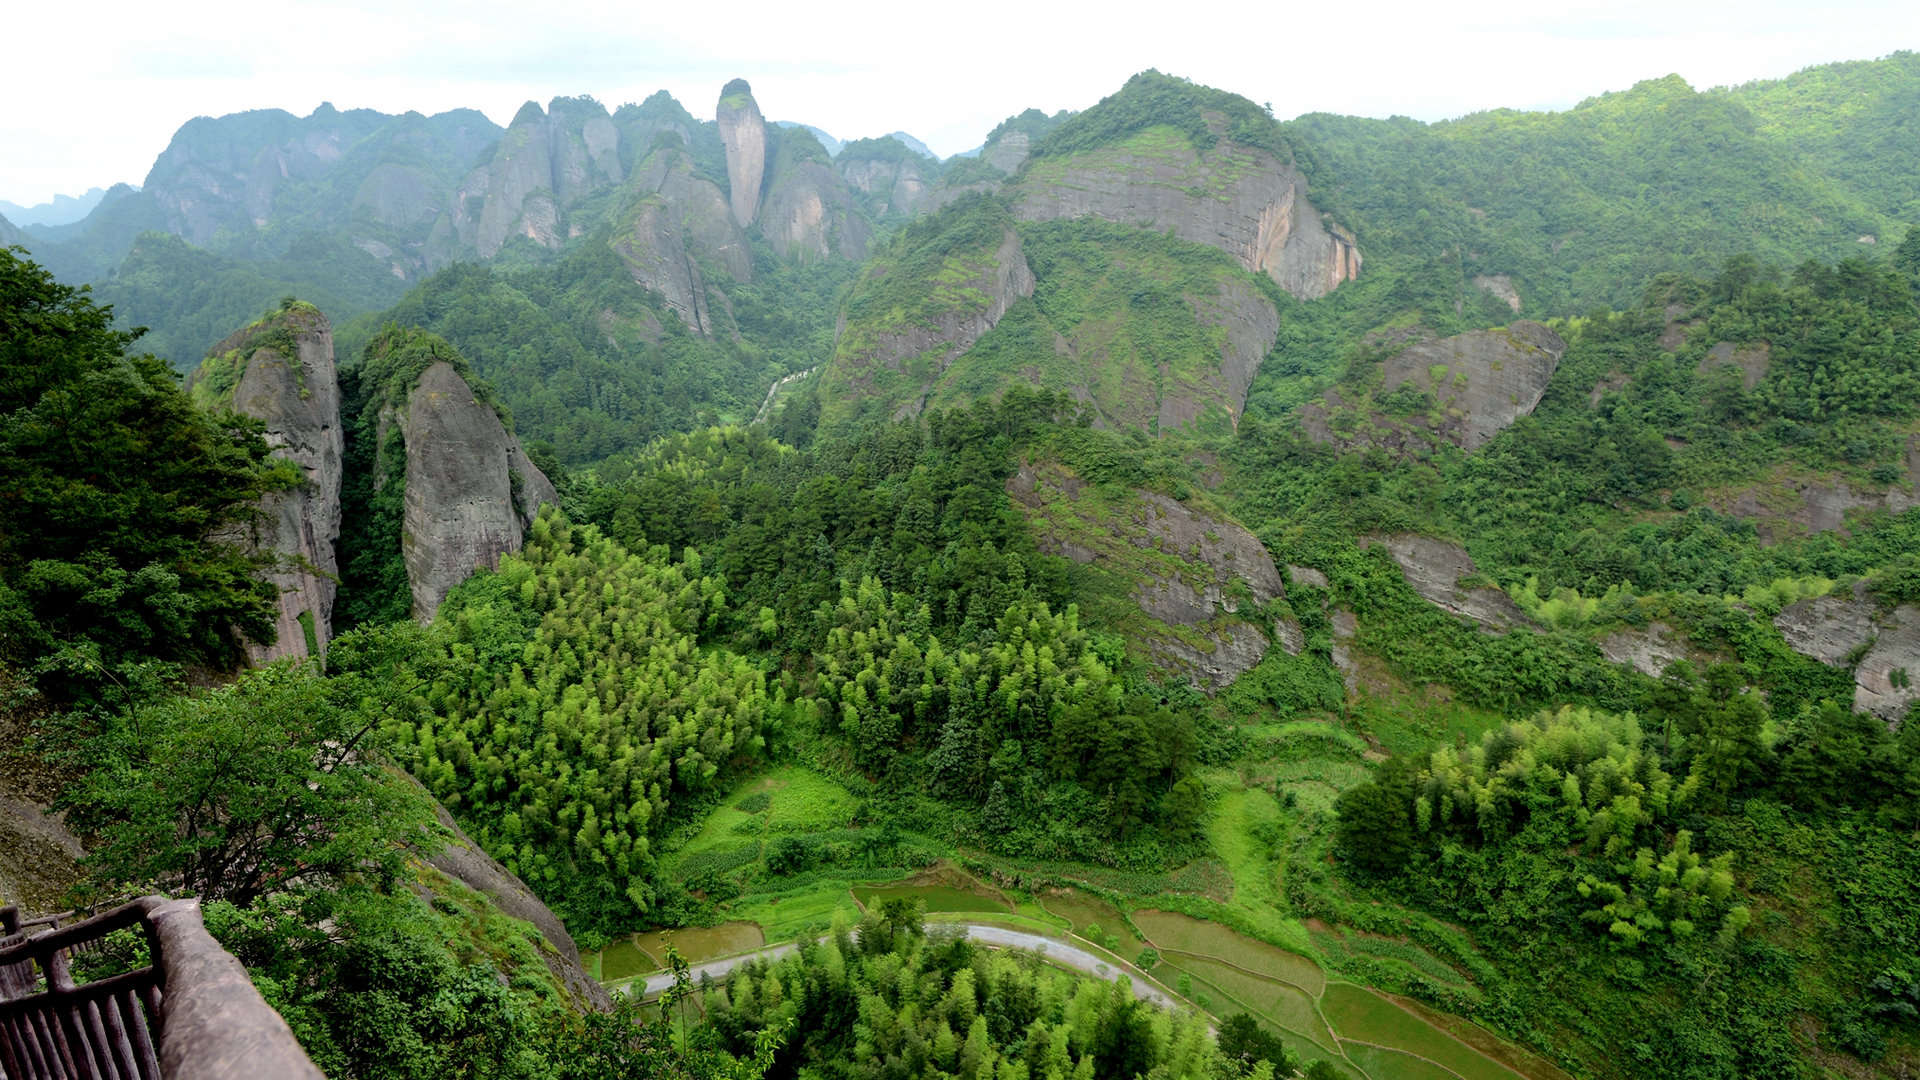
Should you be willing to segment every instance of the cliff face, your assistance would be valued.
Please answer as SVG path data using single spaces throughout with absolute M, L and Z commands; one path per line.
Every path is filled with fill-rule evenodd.
M 506 915 L 532 924 L 551 947 L 538 952 L 557 983 L 575 997 L 578 1009 L 606 1009 L 612 1004 L 609 994 L 582 965 L 577 947 L 562 923 L 525 883 L 490 856 L 466 834 L 441 804 L 433 802 L 434 813 L 451 835 L 448 844 L 426 860 L 431 867 L 489 898 Z
M 1477 331 L 1413 344 L 1384 363 L 1384 391 L 1388 394 L 1408 385 L 1424 393 L 1425 409 L 1395 416 L 1376 410 L 1376 402 L 1333 391 L 1302 408 L 1300 416 L 1305 433 L 1314 441 L 1352 448 L 1379 447 L 1412 454 L 1443 441 L 1473 452 L 1537 406 L 1567 345 L 1554 333 L 1537 322 L 1519 321 L 1504 329 Z
M 830 414 L 844 414 L 865 397 L 879 397 L 894 404 L 894 418 L 918 415 L 946 369 L 1000 321 L 1017 300 L 1032 295 L 1036 280 L 1023 254 L 1018 234 L 1006 227 L 997 246 L 988 251 L 953 257 L 950 261 L 954 280 L 926 298 L 926 310 L 906 318 L 887 311 L 871 322 L 848 327 L 843 316 L 840 346 L 824 377 L 823 400 Z M 881 265 L 870 267 L 862 284 L 870 286 L 898 268 Z
M 913 217 L 933 207 L 933 188 L 926 178 L 920 163 L 909 157 L 886 159 L 871 157 L 849 157 L 844 154 L 835 160 L 835 170 L 849 188 L 862 194 L 869 211 L 877 218 Z
M 1855 711 L 1869 712 L 1893 724 L 1910 719 L 1911 703 L 1920 696 L 1920 607 L 1905 604 L 1883 612 L 1861 583 L 1848 592 L 1801 600 L 1783 610 L 1772 620 L 1792 649 L 1837 669 L 1853 663 Z M 1895 682 L 1895 671 L 1908 673 L 1899 686 Z
M 531 101 L 522 106 L 487 164 L 470 172 L 451 201 L 450 224 L 460 246 L 473 250 L 482 258 L 492 258 L 512 236 L 523 236 L 542 246 L 555 249 L 575 232 L 564 223 L 564 213 L 597 189 L 620 182 L 624 174 L 619 151 L 620 133 L 603 107 L 587 99 L 556 99 L 547 113 Z
M 745 234 L 732 222 L 727 200 L 716 185 L 696 174 L 689 154 L 677 147 L 655 150 L 636 170 L 629 184 L 629 207 L 619 220 L 612 243 L 636 282 L 661 295 L 691 331 L 711 335 L 717 330 L 707 300 L 709 285 L 699 266 L 702 261 L 724 268 L 733 281 L 751 281 L 751 254 Z
M 820 260 L 835 255 L 857 261 L 866 257 L 870 232 L 866 222 L 855 212 L 848 187 L 828 165 L 814 161 L 801 161 L 783 168 L 771 184 L 759 213 L 760 230 L 778 257 L 804 262 Z
M 416 620 L 429 621 L 449 591 L 479 567 L 496 568 L 500 555 L 518 550 L 540 506 L 558 501 L 553 485 L 529 460 L 516 437 L 507 432 L 493 408 L 480 401 L 451 364 L 440 360 L 425 370 L 390 423 L 397 424 L 405 442 L 406 457 L 402 545 Z
M 1161 667 L 1184 675 L 1208 690 L 1220 689 L 1257 664 L 1270 646 L 1269 635 L 1242 606 L 1265 604 L 1284 595 L 1284 585 L 1274 561 L 1259 540 L 1237 522 L 1153 492 L 1133 491 L 1117 495 L 1086 484 L 1067 467 L 1043 461 L 1024 464 L 1007 483 L 1008 492 L 1025 516 L 1041 550 L 1061 555 L 1104 575 L 1113 575 L 1134 609 L 1102 612 L 1113 624 L 1126 632 L 1130 645 Z
M 768 155 L 767 126 L 745 80 L 735 79 L 724 87 L 716 112 L 716 121 L 724 146 L 732 215 L 735 223 L 743 228 L 754 223 L 758 214 Z
M 257 549 L 274 553 L 279 562 L 268 578 L 279 594 L 275 641 L 269 645 L 249 645 L 249 656 L 257 665 L 289 657 L 324 657 L 330 635 L 337 580 L 335 545 L 340 532 L 343 435 L 339 417 L 340 396 L 330 324 L 318 310 L 302 303 L 234 334 L 217 346 L 189 383 L 197 398 L 264 421 L 269 446 L 302 469 L 306 479 L 299 487 L 263 498 L 263 521 L 253 541 Z
M 1267 151 L 1219 138 L 1208 151 L 1198 151 L 1185 134 L 1170 127 L 1151 127 L 1113 145 L 1077 153 L 1033 159 L 1014 187 L 1015 212 L 1022 220 L 1039 221 L 1088 217 L 1149 228 L 1224 250 L 1249 270 L 1264 272 L 1290 294 L 1305 299 L 1321 297 L 1359 273 L 1362 258 L 1351 234 L 1325 222 L 1306 197 L 1306 181 L 1296 170 Z
M 1465 586 L 1461 581 L 1478 573 L 1477 567 L 1465 549 L 1454 543 L 1414 534 L 1360 537 L 1363 548 L 1378 545 L 1384 548 L 1402 571 L 1411 588 L 1429 601 L 1453 614 L 1473 620 L 1486 631 L 1499 632 L 1530 623 L 1523 611 L 1500 589 L 1489 586 Z

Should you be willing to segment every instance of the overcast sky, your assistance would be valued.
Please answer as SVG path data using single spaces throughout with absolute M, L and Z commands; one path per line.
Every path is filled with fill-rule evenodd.
M 1699 88 L 1782 76 L 1814 64 L 1920 48 L 1920 3 L 1913 0 L 1707 0 L 1605 0 L 1479 4 L 1166 0 L 1154 4 L 1014 2 L 601 2 L 597 0 L 206 0 L 75 3 L 24 0 L 4 16 L 8 89 L 0 105 L 0 197 L 26 205 L 120 181 L 139 183 L 176 128 L 190 117 L 272 107 L 304 115 L 322 102 L 394 112 L 475 106 L 504 126 L 523 101 L 586 93 L 613 107 L 665 87 L 697 116 L 709 117 L 723 81 L 746 76 L 769 119 L 806 121 L 844 139 L 906 129 L 943 155 L 973 148 L 998 120 L 1029 107 L 1082 109 L 1117 88 L 1129 74 L 1151 66 L 1270 103 L 1282 118 L 1312 111 L 1440 119 L 1491 107 L 1566 108 L 1587 97 L 1676 71 Z

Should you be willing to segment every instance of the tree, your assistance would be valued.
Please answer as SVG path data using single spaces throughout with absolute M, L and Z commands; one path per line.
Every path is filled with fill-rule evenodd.
M 132 681 L 136 666 L 147 659 L 230 668 L 241 656 L 239 639 L 270 640 L 273 591 L 254 574 L 266 558 L 250 552 L 240 539 L 264 492 L 298 482 L 298 468 L 269 456 L 260 423 L 229 413 L 214 415 L 196 409 L 162 360 L 128 351 L 142 332 L 114 330 L 111 309 L 94 304 L 86 290 L 59 285 L 43 268 L 0 248 L 0 509 L 0 662 L 29 673 L 56 704 L 97 699 L 112 684 Z
M 302 666 L 278 665 L 249 672 L 229 686 L 145 705 L 123 714 L 93 741 L 91 769 L 65 802 L 70 821 L 102 841 L 86 861 L 96 882 L 156 883 L 246 907 L 265 894 L 304 884 L 328 884 L 346 880 L 391 881 L 401 872 L 409 848 L 432 847 L 438 828 L 425 792 L 390 769 L 382 752 L 379 729 L 404 686 L 346 675 L 327 679 Z

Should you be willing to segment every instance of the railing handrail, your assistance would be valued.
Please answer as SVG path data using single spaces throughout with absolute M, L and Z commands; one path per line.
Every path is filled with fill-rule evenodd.
M 139 993 L 155 1038 L 142 1059 L 157 1050 L 158 1075 L 169 1080 L 250 1080 L 261 1077 L 324 1080 L 284 1021 L 257 992 L 243 966 L 206 931 L 197 900 L 147 895 L 67 926 L 57 926 L 0 943 L 0 971 L 16 970 L 23 963 L 37 964 L 46 982 L 28 977 L 24 993 L 0 1003 L 0 1020 L 40 1013 L 55 1021 L 39 1026 L 0 1023 L 8 1057 L 33 1077 L 40 1062 L 49 1076 L 92 1075 L 89 1055 L 111 1075 L 149 1075 L 155 1062 L 125 1060 L 131 1047 L 116 1027 L 146 1026 L 111 1018 L 103 1027 L 95 1000 L 105 993 Z M 144 927 L 152 960 L 150 967 L 79 985 L 72 981 L 67 956 L 74 948 L 135 925 Z M 51 917 L 22 921 L 14 908 L 0 909 L 0 923 L 10 930 L 47 922 Z M 126 1019 L 132 1020 L 132 1001 L 127 1001 Z M 141 1031 L 130 1041 L 148 1043 Z

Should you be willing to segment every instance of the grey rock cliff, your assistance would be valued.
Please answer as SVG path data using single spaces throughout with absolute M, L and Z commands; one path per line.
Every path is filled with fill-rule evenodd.
M 432 867 L 489 898 L 506 915 L 531 923 L 553 948 L 539 950 L 542 958 L 558 983 L 587 1008 L 604 1009 L 611 1007 L 611 999 L 605 988 L 595 981 L 581 962 L 578 948 L 559 918 L 522 881 L 484 851 L 462 829 L 438 801 L 432 803 L 438 820 L 452 834 L 448 845 L 426 860 Z
M 1835 668 L 1853 664 L 1855 686 L 1854 708 L 1898 723 L 1907 717 L 1911 701 L 1920 696 L 1920 607 L 1904 604 L 1884 613 L 1861 583 L 1849 591 L 1800 601 L 1782 610 L 1773 620 L 1791 649 Z M 1894 685 L 1895 672 L 1906 672 L 1905 686 Z
M 1431 395 L 1428 410 L 1396 417 L 1373 409 L 1366 397 L 1351 399 L 1339 390 L 1329 390 L 1323 397 L 1300 408 L 1301 427 L 1311 440 L 1352 449 L 1378 447 L 1402 454 L 1420 454 L 1446 442 L 1472 452 L 1536 408 L 1567 345 L 1542 324 L 1521 320 L 1504 329 L 1474 331 L 1446 338 L 1417 341 L 1384 363 L 1384 393 L 1409 384 Z
M 911 159 L 885 160 L 874 158 L 843 159 L 836 160 L 835 168 L 848 187 L 867 196 L 867 203 L 877 218 L 911 217 L 931 208 L 933 201 L 933 189 L 926 179 L 919 163 Z
M 324 315 L 309 308 L 294 308 L 268 322 L 291 332 L 295 355 L 285 356 L 274 343 L 253 347 L 226 403 L 238 413 L 259 419 L 266 424 L 266 439 L 277 455 L 295 462 L 306 476 L 300 487 L 264 496 L 261 521 L 252 542 L 257 550 L 274 553 L 279 562 L 268 578 L 278 592 L 275 641 L 269 645 L 248 645 L 249 658 L 258 665 L 289 657 L 325 656 L 338 580 L 335 547 L 340 532 L 343 434 L 339 416 L 340 398 L 331 329 Z M 214 348 L 216 360 L 259 336 L 262 328 L 247 328 Z
M 1241 610 L 1241 597 L 1259 606 L 1284 595 L 1284 585 L 1276 564 L 1257 537 L 1231 518 L 1216 516 L 1155 492 L 1132 491 L 1115 507 L 1103 495 L 1089 498 L 1086 483 L 1063 466 L 1028 462 L 1007 480 L 1006 490 L 1027 517 L 1040 549 L 1121 576 L 1135 605 L 1151 619 L 1134 635 L 1134 644 L 1163 668 L 1184 674 L 1206 689 L 1219 690 L 1259 663 L 1272 643 L 1266 632 Z M 1285 629 L 1274 630 L 1285 641 Z
M 1385 389 L 1390 392 L 1408 382 L 1432 393 L 1445 418 L 1441 430 L 1462 449 L 1475 450 L 1538 405 L 1567 344 L 1539 322 L 1519 321 L 1505 329 L 1476 331 L 1413 345 L 1385 363 Z
M 507 431 L 492 407 L 480 401 L 452 365 L 442 360 L 426 368 L 395 419 L 405 440 L 406 458 L 402 546 L 413 600 L 412 613 L 418 621 L 430 621 L 448 592 L 479 568 L 495 569 L 502 554 L 518 551 L 540 506 L 558 501 L 552 484 L 528 459 L 517 438 Z
M 1902 605 L 1880 620 L 1874 643 L 1855 669 L 1854 709 L 1868 712 L 1892 723 L 1904 723 L 1909 717 L 1912 702 L 1920 695 L 1920 606 Z M 1895 673 L 1903 673 L 1902 685 L 1895 685 Z
M 1296 169 L 1264 150 L 1243 146 L 1224 138 L 1203 154 L 1183 140 L 1158 143 L 1150 153 L 1123 144 L 1033 163 L 1014 186 L 1015 213 L 1025 221 L 1088 217 L 1170 231 L 1181 239 L 1217 247 L 1236 258 L 1246 269 L 1267 273 L 1286 291 L 1305 300 L 1323 296 L 1359 273 L 1362 258 L 1350 232 L 1326 222 L 1306 198 L 1306 182 Z
M 868 225 L 854 210 L 848 187 L 828 165 L 811 161 L 792 163 L 774 179 L 759 210 L 760 229 L 775 253 L 785 260 L 814 261 L 834 255 L 857 261 L 866 257 L 869 237 Z
M 768 154 L 766 123 L 744 80 L 733 80 L 724 90 L 716 111 L 716 120 L 724 147 L 732 215 L 735 223 L 743 228 L 753 223 L 757 217 Z
M 486 163 L 466 176 L 452 202 L 451 223 L 461 243 L 483 258 L 492 258 L 513 235 L 523 236 L 542 246 L 557 249 L 572 233 L 564 225 L 564 213 L 590 194 L 624 179 L 619 150 L 620 133 L 602 107 L 584 99 L 556 99 L 545 113 L 533 102 L 525 103 Z
M 1017 300 L 1032 295 L 1037 282 L 1023 254 L 1018 234 L 1008 228 L 990 259 L 982 261 L 974 277 L 961 292 L 978 299 L 964 307 L 941 312 L 931 323 L 876 335 L 872 341 L 855 346 L 847 344 L 833 364 L 833 375 L 857 394 L 869 392 L 880 369 L 902 374 L 909 359 L 933 353 L 926 379 L 898 409 L 896 419 L 919 414 L 941 374 L 1004 316 Z
M 1476 565 L 1464 548 L 1451 542 L 1414 534 L 1361 537 L 1362 547 L 1381 546 L 1401 569 L 1409 585 L 1420 595 L 1449 612 L 1473 620 L 1486 630 L 1500 631 L 1531 623 L 1524 612 L 1500 589 L 1485 585 L 1463 585 L 1462 580 L 1478 573 Z
M 702 261 L 724 268 L 732 281 L 751 281 L 752 266 L 747 237 L 732 220 L 727 200 L 716 185 L 696 174 L 689 154 L 678 148 L 661 148 L 636 167 L 628 185 L 629 207 L 619 220 L 611 243 L 637 283 L 659 294 L 690 329 L 710 336 L 718 330 L 709 305 L 709 284 L 699 267 Z

